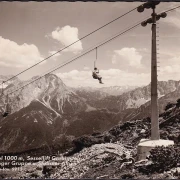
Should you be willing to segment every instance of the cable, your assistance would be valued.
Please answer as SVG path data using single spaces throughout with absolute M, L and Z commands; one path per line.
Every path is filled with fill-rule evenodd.
M 76 41 L 60 50 L 53 54 L 47 57 L 41 61 L 28 68 L 21 72 L 10 78 L 3 82 L 5 83 L 23 73 L 34 67 L 44 61 L 48 59 L 58 53 L 69 47 L 79 41 L 85 38 L 99 30 L 112 23 L 128 14 L 136 9 L 138 9 L 136 8 L 140 6 L 137 6 L 137 7 L 120 16 L 104 25 L 88 34 Z M 180 6 L 178 6 L 176 7 L 166 11 L 164 12 L 168 12 L 176 9 L 180 7 Z M 2 83 L 0 84 L 1 86 L 2 84 Z
M 87 37 L 101 29 L 112 23 L 128 14 L 138 8 L 136 7 L 131 10 L 122 15 L 111 21 L 102 26 L 88 34 L 84 36 L 78 40 L 74 42 L 60 50 L 53 54 L 47 57 L 39 62 L 28 68 L 19 73 L 14 76 L 10 78 L 3 82 L 6 83 L 8 81 L 13 79 L 23 73 L 34 67 L 44 61 L 55 55 L 60 52 L 66 49 L 76 43 Z
M 169 12 L 174 10 L 178 8 L 180 8 L 180 6 L 176 6 L 178 7 L 175 7 L 171 9 L 164 11 L 165 12 Z
M 124 33 L 126 32 L 124 31 L 126 31 L 130 28 L 126 28 L 126 30 L 116 33 L 115 35 L 110 37 L 111 38 L 106 38 L 106 40 L 102 42 L 98 43 L 98 45 L 92 47 L 85 51 L 87 52 L 81 55 L 82 56 L 90 52 L 91 51 L 92 51 L 98 47 L 101 46 L 106 43 L 110 41 L 110 39 L 114 39 L 115 37 L 116 35 L 116 37 Z M 40 76 L 39 78 L 38 78 L 33 81 L 32 81 L 29 83 L 23 86 L 17 90 L 17 91 L 24 88 L 26 85 L 28 85 L 41 78 Z M 77 59 L 81 56 L 79 55 L 78 57 L 78 55 L 74 57 L 73 60 L 76 59 Z M 54 70 L 55 68 L 58 69 L 56 67 L 54 67 L 50 69 L 53 69 L 51 72 L 56 71 Z M 140 24 L 143 20 L 140 21 L 134 24 L 137 25 L 137 23 Z M 59 68 L 63 66 L 67 64 L 64 64 L 60 63 L 61 66 Z M 42 73 L 44 74 L 41 74 L 42 77 L 45 76 L 46 74 Z M 131 25 L 130 29 L 132 27 Z M 64 61 L 63 63 L 65 63 Z M 46 73 L 48 74 L 50 73 Z
M 114 35 L 110 37 L 105 39 L 105 40 L 100 42 L 95 46 L 93 46 L 87 50 L 86 49 L 86 53 L 90 53 L 88 52 L 95 50 L 93 49 L 97 49 L 97 47 L 101 46 L 104 42 L 109 41 L 109 39 L 120 34 L 121 33 L 122 33 L 127 30 L 129 29 L 127 27 L 126 30 L 119 32 Z M 50 72 L 53 72 L 56 67 L 56 66 L 46 71 L 40 75 L 38 76 L 40 76 L 39 79 L 42 75 L 42 77 L 46 75 L 45 73 L 51 71 L 49 70 L 53 70 Z M 76 59 L 74 58 L 78 59 L 80 56 L 81 55 L 77 56 L 79 55 L 76 56 L 72 59 Z M 61 66 L 62 65 L 63 67 L 65 62 L 63 62 L 58 65 Z M 135 26 L 136 24 L 142 22 L 142 20 L 136 23 L 135 22 Z M 23 85 L 22 88 L 24 87 Z M 33 84 L 33 81 L 32 82 Z
M 107 43 L 121 35 L 122 35 L 138 26 L 139 25 L 141 24 L 142 20 L 140 22 L 124 31 L 121 33 L 116 35 L 103 43 L 82 54 L 66 63 L 61 66 L 58 67 L 48 73 L 44 74 L 46 75 L 41 76 L 33 81 L 19 88 L 12 92 L 11 92 L 7 94 L 11 94 L 23 88 L 36 81 L 49 74 L 53 72 L 54 71 L 55 71 L 60 68 L 63 67 L 68 64 L 83 56 L 99 47 L 102 46 Z M 176 8 L 180 7 L 179 5 L 178 7 L 176 7 L 166 11 L 166 12 L 171 10 L 178 9 Z M 7 79 L 6 83 L 8 81 Z
M 70 63 L 87 54 L 99 47 L 102 46 L 107 43 L 111 41 L 119 36 L 124 34 L 129 31 L 135 28 L 139 25 L 140 25 L 142 21 L 140 22 L 124 31 L 122 33 L 118 34 L 106 41 L 95 47 L 94 47 L 86 52 L 73 59 L 58 67 L 57 67 L 53 70 L 49 72 L 42 76 L 41 76 L 33 81 L 17 89 L 16 90 L 9 93 L 7 94 L 12 94 L 17 91 L 29 85 L 30 84 L 31 84 L 36 81 L 49 74 L 59 69 L 60 68 L 61 68 Z

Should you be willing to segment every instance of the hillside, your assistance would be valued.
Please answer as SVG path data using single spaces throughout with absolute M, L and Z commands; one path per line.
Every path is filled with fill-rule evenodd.
M 66 137 L 71 139 L 95 132 L 99 132 L 101 133 L 108 130 L 120 122 L 125 122 L 129 120 L 141 119 L 148 116 L 150 111 L 150 103 L 148 102 L 140 106 L 137 106 L 137 102 L 145 103 L 150 97 L 150 85 L 144 87 L 140 87 L 125 93 L 119 96 L 112 96 L 99 90 L 91 88 L 80 88 L 76 89 L 67 87 L 60 78 L 59 79 L 56 75 L 50 74 L 25 87 L 25 88 L 10 95 L 10 103 L 12 111 L 8 117 L 0 119 L 0 124 L 1 130 L 0 136 L 1 140 L 0 141 L 2 145 L 0 149 L 0 153 L 7 152 L 15 152 L 26 151 L 39 148 L 52 146 L 56 141 L 56 139 L 64 134 Z M 167 82 L 159 82 L 158 90 L 161 95 L 159 99 L 161 111 L 159 112 L 163 112 L 164 107 L 167 102 L 175 100 L 179 97 L 179 81 L 169 81 Z M 39 77 L 34 77 L 30 80 L 26 81 L 21 81 L 17 80 L 10 84 L 5 88 L 5 92 L 11 92 Z M 0 99 L 0 104 L 3 105 L 4 98 Z M 21 141 L 22 147 L 17 146 Z M 132 107 L 127 103 L 131 102 Z M 147 98 L 147 100 L 140 101 Z M 2 109 L 5 106 L 1 106 Z
M 117 120 L 125 122 L 126 121 L 138 119 L 141 119 L 145 117 L 150 117 L 151 107 L 151 106 L 150 102 L 148 102 L 142 105 L 138 108 L 129 109 L 129 111 L 123 111 L 122 112 L 118 113 L 116 117 L 114 118 Z M 178 86 L 175 91 L 170 92 L 166 94 L 158 99 L 159 113 L 163 113 L 165 108 L 168 103 L 176 103 L 176 101 L 180 96 L 180 87 Z M 122 114 L 124 112 L 123 117 Z
M 46 77 L 41 78 L 36 81 L 32 83 L 31 82 L 36 79 L 39 77 L 34 77 L 31 79 L 27 81 L 22 81 L 15 83 L 11 84 L 11 86 L 6 88 L 4 91 L 5 94 L 12 92 L 15 92 L 11 94 L 9 96 L 9 104 L 11 105 L 12 113 L 18 111 L 23 108 L 28 106 L 31 102 L 32 101 L 38 99 L 48 107 L 55 111 L 57 115 L 60 114 L 69 112 L 74 111 L 72 112 L 77 111 L 77 112 L 82 109 L 84 109 L 84 104 L 82 100 L 69 88 L 63 83 L 61 79 L 56 76 L 56 75 L 51 74 L 49 75 L 44 76 Z M 0 100 L 0 104 L 3 104 L 5 100 L 4 95 Z M 29 85 L 17 91 L 15 90 L 21 87 L 27 85 L 28 83 Z
M 143 87 L 139 87 L 130 91 L 117 96 L 111 96 L 113 95 L 105 96 L 106 97 L 98 96 L 101 98 L 87 98 L 87 100 L 86 102 L 93 107 L 98 108 L 100 109 L 105 108 L 109 110 L 117 113 L 121 113 L 121 111 L 123 111 L 127 109 L 133 109 L 141 107 L 141 106 L 150 102 L 151 94 L 151 86 L 150 84 L 148 85 Z M 176 81 L 170 80 L 168 81 L 159 81 L 158 84 L 158 98 L 164 97 L 166 95 L 172 92 L 176 92 L 175 91 L 179 92 L 180 90 L 180 81 Z M 85 94 L 93 94 L 89 91 L 84 89 L 83 93 L 83 97 L 85 97 Z M 174 98 L 178 99 L 178 95 L 174 95 Z M 92 97 L 93 95 L 89 96 Z M 82 95 L 80 94 L 79 94 L 80 96 Z
M 113 120 L 114 114 L 109 112 L 105 110 L 91 110 L 87 107 L 86 111 L 82 111 L 78 112 L 77 109 L 74 114 L 72 110 L 70 111 L 73 113 L 66 113 L 71 110 L 68 110 L 64 109 L 64 113 L 62 115 L 57 113 L 54 109 L 50 108 L 44 103 L 37 99 L 32 101 L 28 106 L 16 112 L 5 118 L 1 118 L 0 123 L 1 132 L 0 133 L 0 142 L 1 146 L 0 149 L 0 153 L 16 152 L 20 152 L 32 149 L 40 148 L 44 146 L 48 147 L 52 145 L 55 139 L 62 134 L 66 133 L 66 136 L 71 136 L 75 137 L 84 135 L 85 134 L 90 134 L 94 131 L 102 132 L 119 123 Z M 19 144 L 23 144 L 20 147 Z M 83 107 L 85 108 L 86 103 Z
M 110 130 L 102 133 L 97 133 L 90 136 L 83 136 L 74 140 L 74 147 L 77 151 L 71 150 L 65 154 L 61 154 L 50 159 L 52 160 L 33 162 L 35 163 L 23 167 L 21 172 L 16 172 L 9 171 L 3 174 L 3 177 L 12 177 L 12 173 L 14 178 L 42 178 L 46 177 L 55 178 L 116 178 L 129 179 L 133 178 L 154 179 L 160 178 L 161 179 L 176 179 L 180 178 L 180 163 L 179 154 L 180 152 L 178 147 L 180 144 L 180 101 L 168 108 L 167 108 L 165 112 L 160 115 L 160 135 L 162 139 L 169 139 L 174 140 L 176 146 L 170 147 L 172 151 L 168 151 L 170 154 L 173 150 L 176 154 L 165 158 L 167 163 L 170 158 L 174 158 L 175 164 L 170 163 L 168 166 L 164 166 L 165 170 L 160 169 L 160 167 L 155 164 L 153 160 L 138 161 L 136 160 L 137 152 L 137 145 L 142 138 L 150 138 L 150 119 L 148 118 L 122 123 L 114 127 Z M 50 168 L 49 175 L 44 172 L 43 168 L 46 164 Z M 48 165 L 54 163 L 53 167 Z M 162 149 L 161 151 L 167 152 Z
M 106 87 L 100 88 L 100 91 L 104 92 L 110 95 L 117 96 L 123 94 L 123 93 L 131 91 L 137 88 L 136 86 L 113 86 L 109 87 Z

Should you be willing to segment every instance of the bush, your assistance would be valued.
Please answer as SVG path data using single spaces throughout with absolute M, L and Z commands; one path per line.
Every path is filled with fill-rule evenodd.
M 178 162 L 180 162 L 180 148 L 179 150 L 178 146 L 169 146 L 165 147 L 161 146 L 163 147 L 157 147 L 151 150 L 150 152 L 150 156 L 147 158 L 152 161 L 152 169 L 153 169 L 157 172 L 163 172 L 168 170 L 172 168 L 177 166 Z
M 108 156 L 104 157 L 103 160 L 105 164 L 108 164 L 116 160 L 116 156 L 112 154 L 108 154 Z
M 175 104 L 169 102 L 166 106 L 164 110 L 166 111 L 174 106 Z
M 176 105 L 178 107 L 180 107 L 180 99 L 178 99 Z
M 40 176 L 35 172 L 31 174 L 30 177 L 34 178 L 38 178 Z
M 66 136 L 66 135 L 63 134 L 55 138 L 53 144 L 51 148 L 52 148 L 53 152 L 57 152 L 55 153 L 59 152 L 57 151 L 64 152 L 68 149 L 72 147 L 72 141 L 71 137 Z
M 133 173 L 129 172 L 130 173 L 125 173 L 121 175 L 121 178 L 124 179 L 130 179 L 134 178 L 135 175 Z
M 78 138 L 74 140 L 73 139 L 73 144 L 79 149 L 81 149 L 85 147 L 89 147 L 95 144 L 100 144 L 104 142 L 102 138 L 98 138 L 91 136 L 85 135 L 83 136 Z
M 104 142 L 107 142 L 105 143 L 109 142 L 108 143 L 110 142 L 114 140 L 114 136 L 110 134 L 105 134 L 104 137 Z
M 72 142 L 74 146 L 73 148 L 69 150 L 66 154 L 63 155 L 66 156 L 71 156 L 76 153 L 80 152 L 83 148 L 88 147 L 90 147 L 95 144 L 99 144 L 104 143 L 104 139 L 103 138 L 99 138 L 94 136 L 85 135 L 81 137 L 79 137 L 77 138 L 72 141 Z

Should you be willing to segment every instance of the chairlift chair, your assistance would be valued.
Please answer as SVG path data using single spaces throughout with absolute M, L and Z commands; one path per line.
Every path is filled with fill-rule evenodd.
M 97 46 L 96 48 L 96 58 L 94 62 L 94 71 L 96 67 L 97 55 Z M 92 75 L 92 76 L 94 79 L 98 79 L 97 74 L 96 76 L 96 72 L 95 74 L 93 70 Z

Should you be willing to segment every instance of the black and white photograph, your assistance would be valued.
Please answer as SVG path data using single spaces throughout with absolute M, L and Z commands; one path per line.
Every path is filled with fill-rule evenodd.
M 0 179 L 180 179 L 180 2 L 146 1 L 116 1 L 112 2 L 104 1 L 73 1 L 58 1 L 54 2 L 48 1 L 29 1 L 25 2 L 17 1 L 0 1 L 0 8 Z

